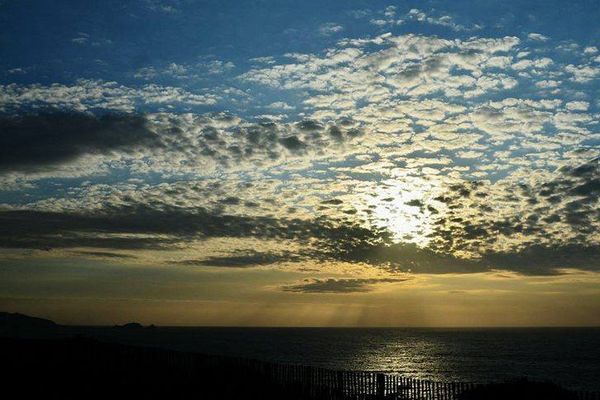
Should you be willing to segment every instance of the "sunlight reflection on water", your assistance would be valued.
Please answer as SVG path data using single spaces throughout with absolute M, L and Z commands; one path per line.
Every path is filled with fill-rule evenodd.
M 600 329 L 593 328 L 495 329 L 398 329 L 248 328 L 161 328 L 129 332 L 105 328 L 86 328 L 89 335 L 121 342 L 171 348 L 179 350 L 238 356 L 292 364 L 312 365 L 335 369 L 375 371 L 400 373 L 409 377 L 445 381 L 488 382 L 527 376 L 535 380 L 552 380 L 574 389 L 600 390 Z

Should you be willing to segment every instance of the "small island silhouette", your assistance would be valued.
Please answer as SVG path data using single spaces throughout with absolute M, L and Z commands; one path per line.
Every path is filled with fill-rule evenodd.
M 121 325 L 115 325 L 114 328 L 129 329 L 143 329 L 144 327 L 143 325 L 137 322 L 131 322 Z

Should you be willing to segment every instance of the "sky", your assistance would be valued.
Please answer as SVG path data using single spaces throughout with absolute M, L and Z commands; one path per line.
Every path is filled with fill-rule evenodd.
M 0 0 L 0 309 L 46 317 L 68 324 L 111 324 L 132 321 L 168 325 L 305 326 L 600 326 L 600 7 L 596 1 L 289 1 L 135 0 L 123 2 Z

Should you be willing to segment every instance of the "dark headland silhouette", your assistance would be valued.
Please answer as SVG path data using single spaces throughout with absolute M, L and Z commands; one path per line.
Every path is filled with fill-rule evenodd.
M 56 323 L 50 320 L 46 319 L 28 316 L 23 314 L 0 312 L 0 334 L 4 335 L 9 334 L 17 335 L 29 332 L 34 333 L 41 331 L 54 329 L 58 327 Z
M 2 377 L 4 393 L 15 393 L 21 398 L 101 399 L 120 398 L 145 399 L 320 399 L 324 400 L 369 399 L 468 400 L 495 399 L 600 400 L 600 393 L 578 393 L 569 391 L 551 383 L 540 383 L 524 380 L 484 385 L 478 384 L 433 382 L 369 372 L 335 371 L 307 366 L 277 364 L 261 361 L 112 343 L 82 336 L 74 327 L 61 326 L 49 320 L 20 314 L 0 313 L 0 352 L 5 372 Z M 129 323 L 111 328 L 121 330 L 137 330 L 154 329 L 137 323 Z

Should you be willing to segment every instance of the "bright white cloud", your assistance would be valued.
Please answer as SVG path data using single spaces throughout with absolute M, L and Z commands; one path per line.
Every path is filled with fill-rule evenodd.
M 548 40 L 549 38 L 546 36 L 542 34 L 538 33 L 532 33 L 528 34 L 528 36 L 529 39 L 535 41 L 539 41 L 544 42 Z
M 321 25 L 319 28 L 319 33 L 324 36 L 328 36 L 333 34 L 338 33 L 344 30 L 343 26 L 333 23 L 328 23 Z
M 127 112 L 131 112 L 141 105 L 183 105 L 198 106 L 215 104 L 219 98 L 216 94 L 205 93 L 201 94 L 189 92 L 177 87 L 167 87 L 154 84 L 148 84 L 138 88 L 127 87 L 114 82 L 107 82 L 96 80 L 79 80 L 76 84 L 70 85 L 55 84 L 47 86 L 38 84 L 28 85 L 20 85 L 14 84 L 0 85 L 0 110 L 7 112 L 14 110 L 31 108 L 32 109 L 60 108 L 81 111 L 86 111 L 96 108 Z

